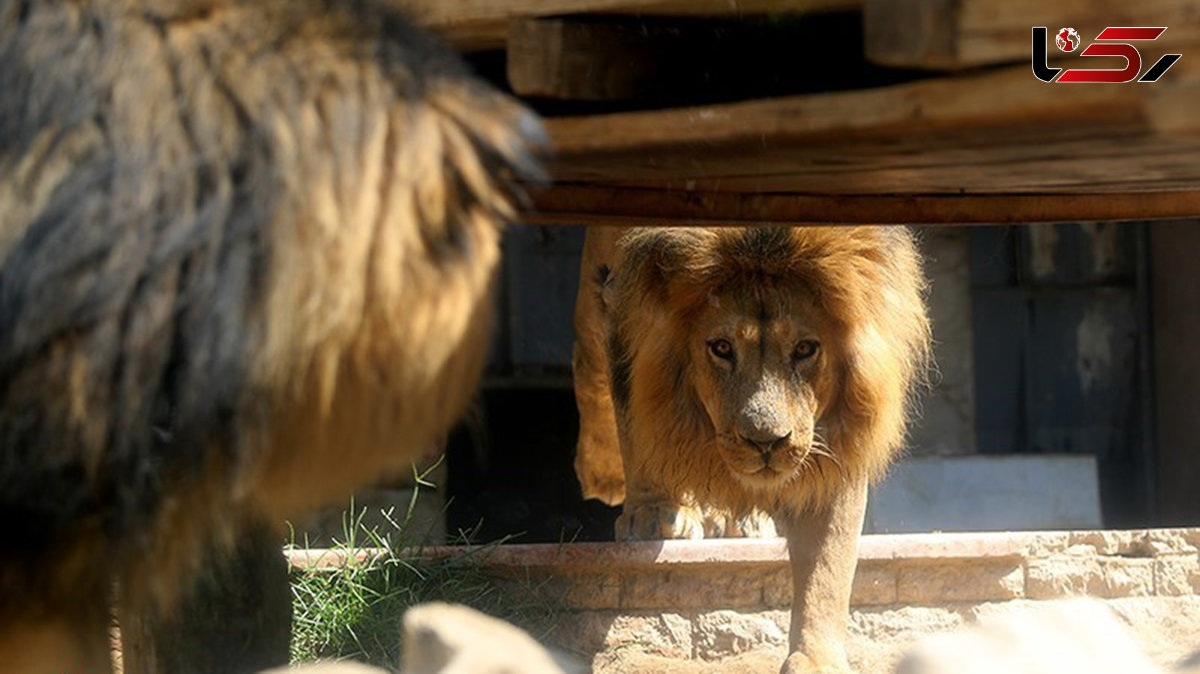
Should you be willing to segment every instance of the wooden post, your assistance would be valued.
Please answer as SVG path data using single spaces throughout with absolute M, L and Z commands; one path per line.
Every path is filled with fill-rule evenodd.
M 1197 265 L 1196 254 L 1200 249 L 1200 221 L 1154 223 L 1150 230 L 1156 389 L 1158 502 L 1161 525 L 1195 525 L 1200 523 L 1200 499 L 1195 486 L 1200 483 L 1200 269 Z

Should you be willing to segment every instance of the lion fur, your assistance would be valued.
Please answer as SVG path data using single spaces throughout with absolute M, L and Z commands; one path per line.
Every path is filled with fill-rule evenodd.
M 619 462 L 617 420 L 623 418 L 640 465 L 624 467 L 626 473 L 647 476 L 674 496 L 743 513 L 756 507 L 771 512 L 799 511 L 826 503 L 852 478 L 878 479 L 903 445 L 907 424 L 915 409 L 914 397 L 929 363 L 930 330 L 925 303 L 926 283 L 914 235 L 904 227 L 636 228 L 618 235 L 608 232 L 589 258 L 613 264 L 611 300 L 588 306 L 589 315 L 576 315 L 576 328 L 606 324 L 606 347 L 598 353 L 595 338 L 577 340 L 577 363 L 605 362 L 616 416 L 606 418 L 606 410 L 591 403 L 596 386 L 579 396 L 583 428 L 601 429 L 580 437 L 578 469 L 584 487 L 620 479 L 595 456 Z M 714 431 L 700 400 L 685 346 L 695 340 L 690 319 L 716 291 L 733 287 L 756 293 L 761 279 L 774 279 L 797 292 L 809 294 L 833 328 L 825 340 L 833 371 L 832 383 L 822 395 L 820 424 L 836 459 L 819 456 L 780 492 L 768 495 L 745 488 L 731 478 L 712 446 Z M 577 374 L 577 380 L 586 383 L 601 376 Z
M 246 520 L 281 522 L 408 466 L 462 411 L 483 367 L 501 223 L 513 217 L 517 178 L 536 178 L 541 129 L 533 114 L 473 78 L 448 47 L 411 26 L 387 2 L 367 0 L 0 0 L 0 518 L 8 527 L 0 543 L 0 634 L 15 624 L 68 612 L 86 597 L 103 601 L 114 574 L 129 602 L 169 603 L 204 547 L 227 544 Z

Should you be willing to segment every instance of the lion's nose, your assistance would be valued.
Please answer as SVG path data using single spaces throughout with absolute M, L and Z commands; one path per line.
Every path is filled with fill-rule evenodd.
M 776 449 L 783 445 L 791 437 L 791 432 L 782 435 L 772 434 L 767 434 L 743 435 L 743 439 L 749 444 L 754 447 L 765 456 L 767 456 Z

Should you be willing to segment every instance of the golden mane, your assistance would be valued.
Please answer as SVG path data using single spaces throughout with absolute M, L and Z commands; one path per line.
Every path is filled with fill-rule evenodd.
M 902 446 L 913 405 L 914 385 L 921 381 L 929 359 L 930 331 L 924 299 L 926 284 L 913 234 L 903 227 L 859 227 L 753 228 L 708 229 L 688 228 L 631 230 L 618 244 L 617 270 L 609 290 L 610 332 L 608 347 L 613 397 L 629 441 L 638 448 L 639 465 L 626 467 L 627 473 L 653 475 L 675 490 L 676 496 L 742 511 L 752 507 L 802 509 L 827 502 L 849 477 L 879 478 Z M 754 288 L 755 279 L 769 277 L 809 293 L 832 327 L 831 343 L 823 346 L 832 359 L 834 378 L 817 423 L 837 459 L 819 456 L 778 494 L 755 493 L 733 480 L 715 451 L 704 451 L 713 441 L 713 429 L 694 385 L 687 345 L 693 342 L 690 320 L 719 288 Z

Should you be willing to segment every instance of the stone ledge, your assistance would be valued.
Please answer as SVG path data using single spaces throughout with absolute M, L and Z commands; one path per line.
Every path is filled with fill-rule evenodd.
M 1133 558 L 1165 558 L 1200 554 L 1200 528 L 1114 531 L 940 533 L 863 535 L 859 548 L 859 564 L 878 562 L 920 563 L 941 561 L 1034 560 L 1057 556 Z M 683 540 L 605 543 L 519 544 L 488 547 L 436 546 L 413 551 L 413 555 L 436 559 L 473 554 L 488 568 L 551 569 L 558 575 L 581 571 L 617 572 L 728 565 L 771 566 L 786 564 L 787 552 L 783 538 L 767 539 L 741 539 Z M 293 566 L 299 569 L 323 568 L 345 564 L 352 556 L 343 550 L 298 549 L 285 552 Z M 359 549 L 352 555 L 357 562 L 366 562 L 382 553 L 374 549 Z
M 867 535 L 861 540 L 853 601 L 859 606 L 914 605 L 969 601 L 999 601 L 1022 598 L 1045 599 L 1084 595 L 1106 598 L 1191 595 L 1200 591 L 1200 528 L 1117 531 L 958 533 Z M 426 558 L 465 558 L 501 578 L 538 578 L 553 599 L 579 609 L 625 609 L 781 608 L 790 604 L 791 587 L 783 539 L 718 539 L 714 540 L 617 543 L 535 544 L 482 547 L 433 547 L 412 551 Z M 293 566 L 304 569 L 329 568 L 355 561 L 364 564 L 383 552 L 364 548 L 351 553 L 341 550 L 292 550 L 287 553 Z
M 920 636 L 964 625 L 1037 601 L 1084 595 L 1098 597 L 1132 628 L 1155 661 L 1166 665 L 1200 644 L 1200 528 L 1121 531 L 1029 532 L 874 535 L 863 537 L 853 595 L 849 650 L 858 672 L 887 672 L 902 650 Z M 497 546 L 478 548 L 438 547 L 413 552 L 427 557 L 468 559 L 520 592 L 536 591 L 564 607 L 550 642 L 590 659 L 596 672 L 775 672 L 786 648 L 791 586 L 784 540 L 728 540 Z M 288 553 L 293 566 L 312 570 L 370 559 L 380 551 L 358 550 L 353 556 L 341 551 L 296 550 Z

